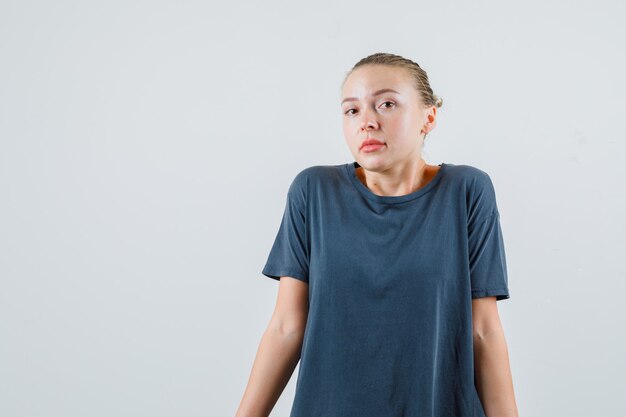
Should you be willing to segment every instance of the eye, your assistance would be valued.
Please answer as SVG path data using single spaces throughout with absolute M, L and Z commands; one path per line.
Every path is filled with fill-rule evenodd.
M 355 110 L 354 108 L 350 108 L 343 113 L 346 115 L 351 115 L 355 113 L 349 113 L 354 110 Z M 384 105 L 388 103 L 394 106 L 397 105 L 393 102 L 388 100 L 382 103 Z M 389 107 L 384 107 L 387 108 L 391 108 Z

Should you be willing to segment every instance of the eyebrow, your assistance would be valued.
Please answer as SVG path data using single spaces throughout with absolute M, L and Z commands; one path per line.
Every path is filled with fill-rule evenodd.
M 397 94 L 401 94 L 398 92 L 390 88 L 385 88 L 377 91 L 372 94 L 374 96 L 385 93 L 389 92 Z M 341 104 L 348 101 L 357 101 L 358 99 L 353 97 L 349 97 L 342 100 Z

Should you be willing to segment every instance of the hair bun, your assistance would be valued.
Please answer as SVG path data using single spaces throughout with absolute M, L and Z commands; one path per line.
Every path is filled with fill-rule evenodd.
M 437 108 L 439 108 L 441 107 L 443 103 L 443 99 L 437 95 L 433 95 L 433 96 L 435 100 L 435 104 Z

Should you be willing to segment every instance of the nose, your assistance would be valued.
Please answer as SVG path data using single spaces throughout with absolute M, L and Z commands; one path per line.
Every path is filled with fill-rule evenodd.
M 363 130 L 367 130 L 370 128 L 377 128 L 378 124 L 376 119 L 372 113 L 363 111 L 362 115 L 363 115 L 361 123 L 361 129 Z

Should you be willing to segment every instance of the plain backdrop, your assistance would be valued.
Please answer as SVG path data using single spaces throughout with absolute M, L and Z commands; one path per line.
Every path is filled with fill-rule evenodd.
M 233 416 L 239 405 L 259 343 L 274 307 L 279 283 L 260 274 L 280 223 L 289 184 L 298 171 L 313 165 L 341 164 L 353 161 L 343 138 L 339 96 L 342 77 L 359 59 L 376 52 L 390 52 L 413 59 L 427 71 L 434 92 L 444 99 L 436 128 L 427 138 L 424 157 L 428 163 L 469 164 L 486 171 L 494 182 L 505 240 L 511 299 L 498 302 L 507 340 L 520 416 L 547 417 L 626 416 L 625 302 L 626 276 L 626 180 L 624 132 L 626 6 L 620 1 L 430 2 L 350 2 L 62 1 L 57 2 L 0 0 L 0 416 L 9 417 Z M 294 393 L 297 368 L 271 415 L 288 417 Z

